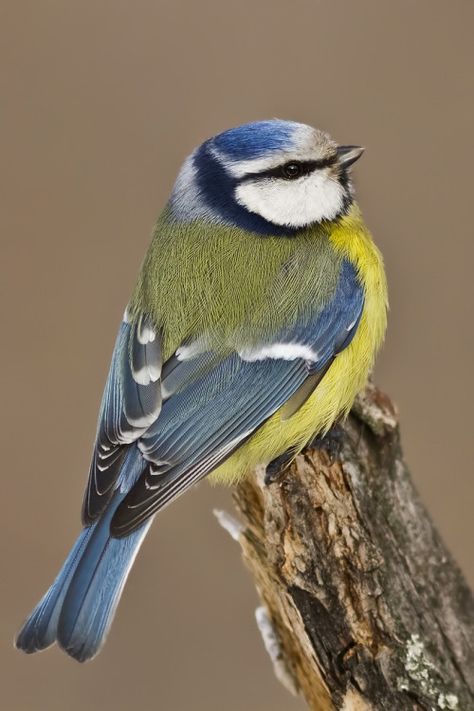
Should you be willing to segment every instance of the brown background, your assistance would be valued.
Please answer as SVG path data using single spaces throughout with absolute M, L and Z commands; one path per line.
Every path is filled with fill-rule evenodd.
M 377 370 L 377 381 L 394 396 L 401 410 L 406 454 L 428 507 L 470 579 L 474 578 L 472 554 L 472 299 L 473 283 L 472 178 L 474 166 L 473 0 L 252 1 L 38 0 L 2 0 L 0 7 L 1 51 L 2 279 L 2 442 L 1 709 L 7 711 L 115 710 L 289 711 L 300 708 L 275 681 L 252 619 L 256 598 L 234 543 L 215 525 L 210 509 L 229 504 L 229 494 L 203 485 L 162 514 L 137 561 L 106 649 L 94 663 L 81 667 L 56 650 L 27 658 L 13 651 L 10 642 L 19 623 L 51 580 L 78 530 L 80 505 L 99 401 L 117 326 L 149 238 L 150 229 L 185 155 L 206 137 L 240 122 L 279 115 L 327 128 L 340 142 L 364 144 L 368 150 L 356 170 L 359 199 L 386 259 L 391 295 L 390 330 Z

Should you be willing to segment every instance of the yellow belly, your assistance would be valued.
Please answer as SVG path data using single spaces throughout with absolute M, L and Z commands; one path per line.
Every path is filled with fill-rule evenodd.
M 318 433 L 324 434 L 339 417 L 347 415 L 357 394 L 365 384 L 384 335 L 386 326 L 387 292 L 382 259 L 361 219 L 358 210 L 354 209 L 333 231 L 330 238 L 335 248 L 356 265 L 365 293 L 364 310 L 356 333 L 350 345 L 338 355 L 315 391 L 293 416 L 284 420 L 279 410 L 242 446 L 210 475 L 210 481 L 230 484 L 235 483 L 259 464 L 267 464 L 273 459 L 291 448 L 297 453 Z

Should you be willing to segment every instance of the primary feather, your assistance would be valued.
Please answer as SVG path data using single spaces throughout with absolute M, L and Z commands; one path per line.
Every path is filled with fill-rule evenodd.
M 266 121 L 235 128 L 206 142 L 185 161 L 168 204 L 156 225 L 152 241 L 118 335 L 100 411 L 97 434 L 83 507 L 84 529 L 56 581 L 24 625 L 16 646 L 31 653 L 57 640 L 66 652 L 82 662 L 98 652 L 109 628 L 130 567 L 153 515 L 205 476 L 232 484 L 257 464 L 265 464 L 289 448 L 296 452 L 316 433 L 324 433 L 339 416 L 346 414 L 367 376 L 385 331 L 386 289 L 382 261 L 355 205 L 347 167 L 361 152 L 355 146 L 339 148 L 328 135 L 304 125 L 281 121 Z

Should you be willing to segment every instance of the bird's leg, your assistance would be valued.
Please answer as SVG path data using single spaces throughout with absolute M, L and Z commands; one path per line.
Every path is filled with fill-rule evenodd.
M 304 449 L 323 449 L 327 454 L 332 465 L 337 460 L 342 450 L 344 435 L 343 429 L 339 424 L 335 424 L 324 436 L 316 435 L 307 445 Z
M 337 460 L 342 450 L 344 435 L 343 429 L 339 424 L 335 424 L 324 436 L 317 435 L 308 443 L 304 449 L 315 449 L 324 450 L 327 454 L 332 465 Z M 277 457 L 267 465 L 264 477 L 264 483 L 268 486 L 279 481 L 287 472 L 288 468 L 295 456 L 295 452 L 290 449 Z
M 277 457 L 268 464 L 265 471 L 264 480 L 265 485 L 268 486 L 279 481 L 286 473 L 291 462 L 294 458 L 294 453 L 292 450 L 288 450 Z

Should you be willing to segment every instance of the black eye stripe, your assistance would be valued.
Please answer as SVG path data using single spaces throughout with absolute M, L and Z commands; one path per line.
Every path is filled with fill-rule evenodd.
M 316 170 L 325 168 L 335 164 L 337 161 L 337 154 L 324 159 L 309 161 L 287 161 L 287 163 L 277 166 L 274 168 L 258 172 L 245 174 L 238 182 L 244 182 L 262 178 L 275 178 L 288 179 L 283 172 L 284 166 L 296 164 L 299 166 L 300 170 L 298 178 L 308 175 Z

